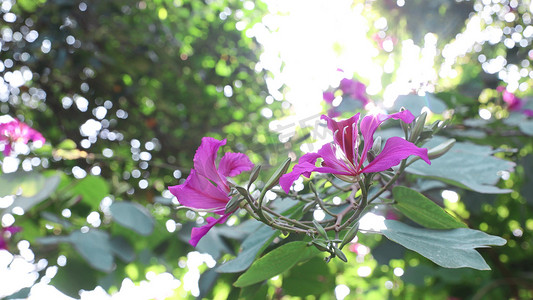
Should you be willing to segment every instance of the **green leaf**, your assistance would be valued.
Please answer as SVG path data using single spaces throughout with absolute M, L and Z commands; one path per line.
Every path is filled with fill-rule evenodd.
M 460 268 L 467 267 L 480 270 L 490 270 L 490 268 L 479 253 L 473 249 L 485 247 L 491 245 L 496 245 L 500 246 L 506 243 L 505 239 L 495 236 L 490 235 L 480 231 L 466 228 L 460 228 L 449 230 L 436 230 L 412 227 L 397 221 L 391 220 L 385 220 L 386 229 L 381 231 L 387 238 L 405 247 L 418 253 L 431 260 L 442 267 L 451 268 Z
M 393 188 L 393 193 L 394 199 L 398 204 L 394 206 L 397 209 L 407 217 L 419 224 L 427 228 L 436 229 L 444 229 L 463 228 L 467 226 L 449 214 L 442 208 L 435 203 L 418 192 L 403 186 L 397 186 Z
M 521 122 L 520 121 L 519 128 L 523 133 L 524 133 L 528 135 L 533 136 L 533 120 L 529 120 Z
M 69 256 L 66 266 L 58 268 L 57 274 L 52 279 L 50 283 L 52 285 L 63 293 L 71 297 L 78 299 L 80 298 L 79 292 L 81 289 L 88 290 L 94 289 L 98 284 L 97 271 L 90 268 L 79 258 Z
M 21 196 L 17 196 L 12 204 L 4 210 L 9 213 L 13 208 L 18 207 L 22 208 L 26 212 L 36 205 L 47 199 L 56 189 L 60 182 L 60 178 L 57 174 L 50 177 L 46 177 L 40 174 L 33 172 L 17 172 L 4 175 L 11 175 L 13 180 L 9 180 L 7 185 L 9 189 L 14 187 L 17 191 L 19 187 L 22 192 Z M 0 179 L 0 184 L 3 184 L 1 177 Z
M 37 244 L 44 245 L 56 245 L 62 242 L 70 242 L 70 237 L 68 236 L 47 236 L 43 237 L 40 237 L 35 240 Z
M 238 299 L 260 300 L 269 299 L 267 298 L 268 292 L 268 285 L 263 282 L 252 285 L 248 286 L 247 286 L 241 289 L 240 294 L 240 298 Z M 228 299 L 233 299 L 229 297 L 228 297 Z
M 266 248 L 279 233 L 279 230 L 273 230 L 270 226 L 262 225 L 255 231 L 250 233 L 250 234 L 242 243 L 242 251 L 238 254 L 236 258 L 224 264 L 217 268 L 217 272 L 224 273 L 232 273 L 241 272 L 247 269 L 253 262 L 257 255 L 263 252 Z
M 307 260 L 321 252 L 314 247 L 309 247 L 306 242 L 300 241 L 296 241 L 281 246 L 268 253 L 253 263 L 251 267 L 246 272 L 240 276 L 234 284 L 237 287 L 244 287 L 268 279 L 281 273 L 291 268 L 299 262 Z
M 106 272 L 110 272 L 113 267 L 113 250 L 110 243 L 109 236 L 107 233 L 102 231 L 93 229 L 85 233 L 78 231 L 73 232 L 69 237 L 69 241 L 86 261 L 94 268 Z
M 491 147 L 465 143 L 456 142 L 454 147 L 441 157 L 431 160 L 431 166 L 422 161 L 417 161 L 405 170 L 410 173 L 440 180 L 453 185 L 475 191 L 480 193 L 495 194 L 508 193 L 513 190 L 507 189 L 501 189 L 494 186 L 499 180 L 501 171 L 512 171 L 515 165 L 515 163 L 492 156 L 493 151 Z M 423 147 L 432 148 L 444 142 L 447 139 L 440 137 L 435 137 Z
M 101 177 L 89 175 L 77 182 L 71 190 L 72 196 L 78 195 L 82 197 L 82 202 L 89 204 L 93 208 L 97 208 L 103 198 L 107 196 L 110 192 L 108 183 Z
M 26 287 L 9 296 L 6 297 L 5 300 L 18 299 L 27 299 L 31 290 L 31 287 Z
M 315 257 L 306 262 L 291 269 L 286 277 L 284 274 L 282 286 L 284 292 L 289 295 L 301 297 L 305 299 L 307 295 L 314 295 L 316 296 L 333 291 L 335 287 L 335 277 L 324 260 L 318 257 Z
M 236 258 L 218 267 L 217 272 L 226 273 L 232 273 L 241 272 L 247 269 L 253 262 L 255 258 L 263 252 L 280 232 L 279 230 L 274 230 L 270 227 L 258 222 L 254 220 L 250 220 L 242 224 L 249 228 L 254 224 L 258 224 L 257 229 L 252 230 L 242 243 L 240 251 Z M 274 210 L 282 215 L 289 216 L 294 219 L 300 217 L 300 211 L 297 204 L 302 204 L 298 201 L 288 198 L 276 199 L 273 204 Z M 251 222 L 251 224 L 246 223 Z
M 111 248 L 114 254 L 123 261 L 127 263 L 133 261 L 135 257 L 135 253 L 133 248 L 126 238 L 122 236 L 115 236 L 110 239 L 110 242 Z
M 131 202 L 127 202 L 124 201 L 120 202 L 114 202 L 110 207 L 110 211 L 113 218 L 117 223 L 127 228 L 131 229 L 140 234 L 146 236 L 151 234 L 154 228 L 154 221 L 151 215 L 146 208 L 137 203 Z
M 37 195 L 47 184 L 45 176 L 37 172 L 31 171 L 32 172 L 20 171 L 9 173 L 0 175 L 0 186 L 2 187 L 0 190 L 0 198 L 9 195 L 18 195 L 24 197 L 31 197 Z

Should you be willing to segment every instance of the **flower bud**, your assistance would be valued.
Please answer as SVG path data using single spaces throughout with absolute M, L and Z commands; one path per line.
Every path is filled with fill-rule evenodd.
M 244 200 L 245 199 L 240 196 L 242 195 L 236 195 L 231 198 L 231 199 L 227 204 L 225 208 L 225 212 L 223 213 L 227 214 L 232 212 L 236 210 L 242 200 Z
M 290 158 L 287 158 L 281 166 L 275 171 L 271 177 L 267 182 L 265 185 L 264 190 L 269 190 L 277 184 L 278 184 L 280 177 L 285 174 L 290 166 L 291 160 Z
M 433 148 L 428 151 L 428 158 L 431 159 L 435 159 L 447 153 L 454 145 L 456 141 L 455 139 L 450 139 Z
M 325 230 L 319 222 L 315 220 L 313 220 L 313 224 L 317 230 L 317 231 L 323 238 L 328 239 L 328 238 L 327 234 Z
M 333 245 L 333 248 L 334 252 L 342 261 L 346 262 L 348 261 L 344 253 L 340 249 Z
M 257 179 L 259 175 L 259 173 L 261 169 L 261 165 L 256 165 L 251 172 L 249 180 L 247 187 L 248 190 L 253 182 L 254 183 Z
M 414 126 L 411 131 L 411 133 L 409 137 L 409 141 L 413 143 L 418 139 L 424 128 L 425 123 L 427 115 L 427 112 L 423 112 L 418 118 Z
M 372 146 L 372 151 L 375 156 L 379 155 L 380 151 L 381 153 L 382 147 L 381 149 L 382 140 L 381 136 L 378 136 L 374 141 L 373 145 Z
M 326 244 L 323 242 L 319 240 L 313 240 L 312 243 L 318 250 L 326 252 L 329 252 L 329 249 L 328 249 Z
M 357 234 L 359 227 L 359 223 L 356 223 L 355 225 L 351 227 L 345 235 L 339 247 L 341 249 L 348 243 L 352 241 Z

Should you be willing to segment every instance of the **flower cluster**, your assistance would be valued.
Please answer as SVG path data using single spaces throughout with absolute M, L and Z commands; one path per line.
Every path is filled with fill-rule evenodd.
M 302 175 L 309 177 L 314 172 L 333 174 L 344 181 L 352 183 L 360 182 L 362 174 L 381 172 L 399 164 L 405 159 L 412 155 L 417 156 L 430 165 L 427 148 L 420 148 L 411 142 L 399 137 L 390 137 L 381 150 L 381 145 L 374 145 L 374 133 L 383 122 L 389 119 L 396 119 L 410 124 L 416 119 L 407 109 L 403 111 L 388 115 L 384 114 L 368 115 L 359 122 L 360 116 L 359 112 L 347 120 L 336 121 L 325 115 L 321 116 L 333 134 L 334 139 L 333 143 L 327 143 L 316 153 L 307 153 L 301 157 L 290 173 L 285 174 L 290 162 L 289 160 L 274 175 L 285 192 L 289 193 L 291 186 L 298 177 Z M 242 153 L 226 153 L 217 165 L 217 153 L 220 147 L 226 144 L 226 140 L 221 141 L 210 137 L 204 137 L 194 157 L 194 166 L 185 182 L 179 185 L 169 187 L 170 192 L 177 197 L 180 204 L 186 207 L 218 214 L 221 218 L 206 217 L 207 224 L 201 227 L 192 229 L 190 244 L 196 246 L 202 237 L 217 224 L 223 224 L 239 206 L 233 206 L 232 195 L 238 203 L 238 198 L 243 196 L 248 198 L 247 209 L 254 218 L 263 221 L 276 228 L 285 230 L 290 229 L 299 232 L 305 232 L 302 227 L 292 228 L 288 223 L 275 221 L 272 216 L 278 216 L 273 212 L 264 206 L 270 216 L 264 215 L 262 203 L 265 192 L 273 186 L 268 183 L 257 200 L 246 189 L 235 186 L 227 179 L 246 171 L 251 170 L 254 166 L 246 155 Z M 317 165 L 319 158 L 321 162 Z
M 405 139 L 398 137 L 392 137 L 387 140 L 385 145 L 379 154 L 372 159 L 369 155 L 369 151 L 374 145 L 374 134 L 380 124 L 389 119 L 399 119 L 406 123 L 411 123 L 415 118 L 407 109 L 400 112 L 388 115 L 382 114 L 368 115 L 363 118 L 360 125 L 361 139 L 358 126 L 360 115 L 359 113 L 348 119 L 337 122 L 324 114 L 321 118 L 327 121 L 328 128 L 332 131 L 334 139 L 333 143 L 327 143 L 316 153 L 308 153 L 302 156 L 291 172 L 282 176 L 280 180 L 280 184 L 284 191 L 288 193 L 293 182 L 301 175 L 309 177 L 312 172 L 326 173 L 333 174 L 339 178 L 348 182 L 359 182 L 361 173 L 373 173 L 383 171 L 399 164 L 402 160 L 407 158 L 411 155 L 416 155 L 430 165 L 427 148 L 420 148 Z M 318 158 L 322 159 L 321 166 L 316 166 Z
M 195 209 L 204 209 L 222 216 L 218 219 L 211 217 L 206 218 L 207 224 L 199 228 L 193 228 L 191 235 L 190 244 L 196 246 L 201 238 L 215 225 L 224 223 L 233 212 L 225 213 L 225 208 L 227 204 L 231 199 L 229 195 L 231 190 L 231 185 L 227 178 L 237 176 L 242 172 L 251 170 L 254 166 L 245 154 L 228 152 L 221 159 L 217 167 L 216 162 L 218 149 L 227 143 L 225 139 L 221 141 L 210 137 L 204 137 L 194 156 L 194 166 L 184 184 L 169 187 L 169 191 L 176 196 L 180 204 Z
M 15 143 L 19 142 L 26 144 L 31 140 L 34 142 L 38 141 L 44 144 L 45 139 L 40 133 L 32 128 L 26 124 L 15 119 L 15 120 L 5 123 L 0 124 L 0 145 L 4 145 L 3 154 L 7 156 L 10 155 Z

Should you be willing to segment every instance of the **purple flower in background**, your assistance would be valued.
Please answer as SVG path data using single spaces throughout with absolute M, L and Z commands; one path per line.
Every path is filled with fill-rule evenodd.
M 529 109 L 523 109 L 523 107 L 525 103 L 525 101 L 507 90 L 504 86 L 498 86 L 496 90 L 502 93 L 502 98 L 505 103 L 506 103 L 507 107 L 508 110 L 512 112 L 519 112 L 527 116 L 528 117 L 533 117 L 533 110 Z
M 496 90 L 502 93 L 502 97 L 503 101 L 507 104 L 507 109 L 510 111 L 519 111 L 521 108 L 523 104 L 522 99 L 521 99 L 517 97 L 512 93 L 508 91 L 507 90 L 504 86 L 498 86 Z
M 330 91 L 325 91 L 327 92 L 323 92 L 323 98 L 328 104 L 332 104 L 332 103 L 335 98 L 334 93 Z
M 26 144 L 31 140 L 34 142 L 39 141 L 43 143 L 45 142 L 45 138 L 37 131 L 32 128 L 26 124 L 17 120 L 14 120 L 9 122 L 0 124 L 0 144 L 4 144 L 3 154 L 7 156 L 11 153 L 14 143 L 19 142 Z
M 222 217 L 218 219 L 211 217 L 206 218 L 207 224 L 199 228 L 193 228 L 189 242 L 191 245 L 196 246 L 201 238 L 215 225 L 224 223 L 233 212 L 224 214 L 226 205 L 231 199 L 228 195 L 230 192 L 230 186 L 227 177 L 235 177 L 243 171 L 248 171 L 252 169 L 253 165 L 247 156 L 241 153 L 227 153 L 221 158 L 217 169 L 216 162 L 218 149 L 227 143 L 225 139 L 221 141 L 210 137 L 204 137 L 199 148 L 197 150 L 194 159 L 194 166 L 184 184 L 169 187 L 169 191 L 176 196 L 180 204 L 191 208 L 202 209 L 208 209 Z
M 341 112 L 337 110 L 334 108 L 330 108 L 329 110 L 328 108 L 327 115 L 332 118 L 341 116 Z
M 6 238 L 9 238 L 16 233 L 21 231 L 22 229 L 21 227 L 13 226 L 8 226 L 10 227 L 2 228 L 0 230 L 0 250 L 5 249 L 3 250 L 7 250 L 7 245 Z
M 359 135 L 358 125 L 360 114 L 358 113 L 352 117 L 338 122 L 324 115 L 321 117 L 327 121 L 328 128 L 333 132 L 334 139 L 333 143 L 327 143 L 316 153 L 308 153 L 302 156 L 291 172 L 282 176 L 280 180 L 280 185 L 287 194 L 293 182 L 303 175 L 308 178 L 312 172 L 330 173 L 347 182 L 357 182 L 361 173 L 370 173 L 383 171 L 397 165 L 404 159 L 412 155 L 418 156 L 430 165 L 427 148 L 420 148 L 405 139 L 398 137 L 392 137 L 388 139 L 380 154 L 363 166 L 368 156 L 368 152 L 373 146 L 375 132 L 381 123 L 389 119 L 399 119 L 406 123 L 411 123 L 415 118 L 409 111 L 405 110 L 391 115 L 382 114 L 365 116 L 361 121 L 360 130 L 364 144 L 361 151 L 358 139 Z M 321 166 L 316 166 L 317 158 L 322 158 Z
M 363 106 L 367 104 L 368 104 L 369 100 L 366 96 L 366 86 L 362 83 L 356 80 L 345 78 L 341 80 L 339 88 L 343 91 L 343 93 L 352 97 L 353 98 L 362 102 Z

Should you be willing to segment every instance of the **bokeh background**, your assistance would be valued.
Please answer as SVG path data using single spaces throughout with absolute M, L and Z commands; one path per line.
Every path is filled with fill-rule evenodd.
M 471 191 L 433 187 L 432 198 L 474 228 L 508 239 L 507 246 L 481 250 L 493 271 L 440 268 L 420 256 L 377 236 L 364 236 L 350 246 L 349 262 L 323 263 L 317 258 L 269 281 L 261 289 L 269 299 L 528 299 L 533 298 L 533 238 L 533 185 L 532 128 L 519 125 L 524 120 L 514 116 L 496 89 L 500 85 L 530 105 L 533 51 L 532 2 L 511 0 L 456 1 L 452 0 L 316 1 L 167 0 L 125 1 L 0 0 L 0 115 L 18 118 L 39 130 L 48 141 L 43 147 L 3 159 L 1 176 L 29 181 L 34 185 L 33 203 L 26 210 L 9 210 L 16 200 L 5 187 L 0 196 L 1 227 L 18 226 L 23 230 L 12 236 L 3 232 L 8 248 L 0 251 L 0 297 L 43 299 L 79 298 L 86 299 L 222 299 L 243 297 L 242 291 L 231 286 L 237 274 L 215 272 L 216 266 L 238 254 L 240 240 L 246 232 L 237 216 L 214 237 L 209 247 L 192 248 L 187 242 L 190 228 L 204 216 L 176 208 L 177 202 L 167 188 L 183 182 L 192 166 L 192 159 L 203 135 L 228 140 L 226 151 L 242 152 L 266 169 L 315 148 L 321 137 L 316 130 L 320 114 L 337 107 L 349 117 L 349 99 L 339 99 L 331 105 L 323 101 L 323 91 L 337 87 L 342 78 L 353 78 L 365 84 L 369 112 L 391 108 L 400 95 L 437 95 L 447 107 L 439 115 L 452 121 L 447 131 L 451 137 L 493 147 L 497 156 L 516 163 L 515 171 L 502 173 L 499 187 L 514 190 L 507 194 L 484 194 Z M 72 231 L 98 228 L 105 239 L 112 238 L 114 245 L 102 258 L 98 251 L 88 251 L 74 239 L 64 240 Z M 112 206 L 123 201 L 147 215 L 144 222 L 132 224 L 112 214 Z

